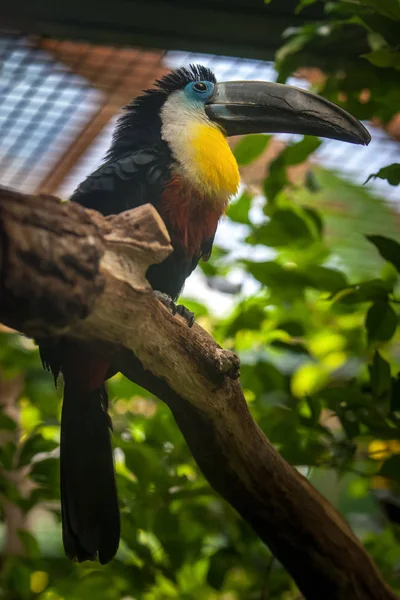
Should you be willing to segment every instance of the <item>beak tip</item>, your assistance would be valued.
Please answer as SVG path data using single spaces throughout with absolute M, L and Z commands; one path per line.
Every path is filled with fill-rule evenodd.
M 367 129 L 364 128 L 364 130 L 362 133 L 361 140 L 361 144 L 365 146 L 368 146 L 371 141 L 371 136 Z
M 367 129 L 359 122 L 357 122 L 356 127 L 352 127 L 348 132 L 350 134 L 348 138 L 341 141 L 347 141 L 357 145 L 368 146 L 371 141 L 371 136 Z

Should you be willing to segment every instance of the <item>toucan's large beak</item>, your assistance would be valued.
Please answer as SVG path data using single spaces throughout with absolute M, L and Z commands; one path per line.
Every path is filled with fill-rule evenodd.
M 321 97 L 295 87 L 269 82 L 245 81 L 218 83 L 215 87 L 215 93 L 206 104 L 205 109 L 208 116 L 222 127 L 228 136 L 252 133 L 292 133 L 319 136 L 357 144 L 367 145 L 372 137 L 360 122 L 340 107 Z

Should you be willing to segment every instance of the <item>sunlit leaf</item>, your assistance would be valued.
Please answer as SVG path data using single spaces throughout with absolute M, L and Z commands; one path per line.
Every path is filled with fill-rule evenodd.
M 30 587 L 32 592 L 36 594 L 43 592 L 46 588 L 48 584 L 49 580 L 49 576 L 47 572 L 43 571 L 35 571 L 31 573 L 30 582 Z
M 249 215 L 249 211 L 251 207 L 252 201 L 252 195 L 246 190 L 244 190 L 240 197 L 229 205 L 227 213 L 228 217 L 233 221 L 244 224 L 250 224 Z
M 328 377 L 326 370 L 317 363 L 309 363 L 302 366 L 294 375 L 291 382 L 291 388 L 294 395 L 298 397 L 311 396 L 320 389 L 321 389 L 326 382 Z

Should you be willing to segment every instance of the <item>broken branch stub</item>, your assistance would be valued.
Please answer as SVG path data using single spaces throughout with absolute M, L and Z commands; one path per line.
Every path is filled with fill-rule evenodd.
M 66 204 L 51 196 L 27 196 L 13 191 L 0 189 L 0 320 L 7 325 L 23 331 L 32 337 L 51 335 L 68 327 L 73 323 L 87 316 L 92 309 L 97 298 L 104 288 L 104 278 L 98 269 L 104 250 L 104 244 L 98 228 L 82 207 L 76 204 Z

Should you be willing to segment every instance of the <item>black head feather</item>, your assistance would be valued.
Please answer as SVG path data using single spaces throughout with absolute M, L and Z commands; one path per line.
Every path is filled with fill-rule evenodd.
M 196 81 L 209 81 L 215 84 L 216 82 L 216 78 L 213 72 L 207 67 L 200 65 L 190 64 L 188 68 L 183 67 L 172 71 L 161 79 L 156 81 L 156 87 L 168 94 L 174 91 L 184 88 L 188 83 Z M 148 90 L 148 93 L 152 93 L 152 90 Z
M 118 120 L 114 133 L 111 146 L 106 156 L 106 160 L 115 160 L 135 150 L 156 144 L 162 145 L 160 110 L 170 93 L 182 89 L 189 83 L 193 81 L 209 81 L 215 84 L 216 78 L 213 72 L 205 66 L 192 64 L 187 68 L 183 67 L 172 71 L 160 79 L 156 81 L 153 88 L 145 90 L 143 95 L 139 96 L 124 108 L 124 112 Z

